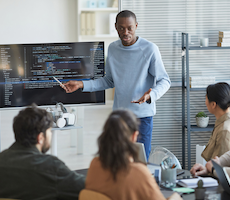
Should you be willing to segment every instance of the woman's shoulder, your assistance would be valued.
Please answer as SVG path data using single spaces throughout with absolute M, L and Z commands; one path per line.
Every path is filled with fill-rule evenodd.
M 100 165 L 100 161 L 99 157 L 94 157 L 91 162 L 90 165 L 90 167 L 96 166 Z
M 151 177 L 151 174 L 149 170 L 146 165 L 142 163 L 135 162 L 131 164 L 131 167 L 135 174 L 136 173 L 143 175 L 148 176 L 150 175 Z
M 221 129 L 224 131 L 230 132 L 230 116 L 228 115 L 226 115 L 226 117 L 224 121 L 223 122 Z
M 215 126 L 214 132 L 218 133 L 221 132 L 230 132 L 230 114 L 228 113 L 227 113 L 223 115 L 216 121 Z
M 95 157 L 95 159 L 94 157 L 90 164 L 90 166 L 87 173 L 87 180 L 93 178 L 95 178 L 97 175 L 102 173 L 103 171 L 103 167 L 102 169 L 101 163 L 99 157 Z

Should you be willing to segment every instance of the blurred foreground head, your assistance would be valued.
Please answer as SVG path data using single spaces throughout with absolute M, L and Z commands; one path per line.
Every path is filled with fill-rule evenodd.
M 53 122 L 52 116 L 45 110 L 37 107 L 36 104 L 32 104 L 32 105 L 20 111 L 17 116 L 15 116 L 13 123 L 13 129 L 15 136 L 15 141 L 26 147 L 30 147 L 39 144 L 40 140 L 41 140 L 40 137 L 43 136 L 44 140 L 42 143 L 42 147 L 43 147 L 42 151 L 43 153 L 48 150 L 50 146 L 51 134 L 51 129 Z M 47 132 L 49 135 L 48 141 L 47 138 Z

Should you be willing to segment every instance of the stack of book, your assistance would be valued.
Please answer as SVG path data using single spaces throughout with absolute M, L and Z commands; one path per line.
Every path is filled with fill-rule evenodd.
M 219 31 L 219 42 L 217 42 L 217 46 L 222 47 L 228 47 L 229 46 L 230 48 L 230 31 Z
M 211 76 L 191 76 L 190 79 L 190 88 L 206 88 L 208 85 L 216 83 L 215 82 L 215 77 Z
M 82 12 L 81 15 L 81 35 L 95 35 L 95 12 Z

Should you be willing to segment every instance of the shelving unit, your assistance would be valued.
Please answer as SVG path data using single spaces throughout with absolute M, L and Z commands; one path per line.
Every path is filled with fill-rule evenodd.
M 108 45 L 112 42 L 118 39 L 118 35 L 116 33 L 114 34 L 110 34 L 110 23 L 109 19 L 110 13 L 118 13 L 118 7 L 112 7 L 113 3 L 113 0 L 107 0 L 107 7 L 103 8 L 98 7 L 92 8 L 88 8 L 87 5 L 87 1 L 85 0 L 77 0 L 77 27 L 78 33 L 77 40 L 80 41 L 103 41 L 105 42 L 105 46 L 106 52 L 105 50 L 105 55 L 107 55 L 107 53 Z M 93 19 L 95 27 L 95 34 L 83 35 L 81 35 L 81 13 L 94 13 L 95 18 Z M 115 20 L 114 23 L 115 25 Z
M 118 10 L 118 8 L 108 7 L 104 8 L 80 8 L 80 11 L 83 12 L 117 12 Z
M 97 40 L 95 41 L 100 40 L 108 40 L 106 39 L 113 40 L 111 39 L 117 40 L 118 38 L 118 36 L 107 34 L 99 34 L 95 35 L 82 35 L 84 36 L 80 35 L 79 37 L 79 41 L 86 41 L 86 40 L 90 41 L 94 40 L 93 41 Z
M 194 125 L 191 125 L 190 120 L 190 92 L 195 91 L 205 91 L 206 88 L 190 88 L 189 85 L 189 76 L 190 78 L 189 71 L 189 51 L 194 50 L 217 50 L 230 49 L 230 47 L 223 47 L 211 46 L 207 47 L 193 46 L 189 46 L 189 34 L 187 33 L 182 33 L 182 163 L 183 169 L 185 166 L 185 142 L 186 144 L 185 138 L 186 128 L 187 130 L 187 145 L 188 169 L 192 168 L 191 167 L 191 146 L 190 133 L 193 132 L 205 132 L 210 131 L 210 133 L 213 129 L 214 125 L 209 125 L 208 127 L 204 128 L 200 128 Z M 187 113 L 185 113 L 185 98 L 186 100 L 187 106 Z M 187 125 L 185 122 L 185 118 L 187 115 Z M 185 97 L 185 90 L 186 92 L 186 98 Z M 186 57 L 186 61 L 185 63 L 185 59 Z M 186 73 L 185 71 L 186 68 Z

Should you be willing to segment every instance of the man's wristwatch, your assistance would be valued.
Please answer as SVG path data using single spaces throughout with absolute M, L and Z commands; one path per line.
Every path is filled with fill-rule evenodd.
M 212 166 L 211 172 L 213 175 L 214 169 L 214 167 Z

